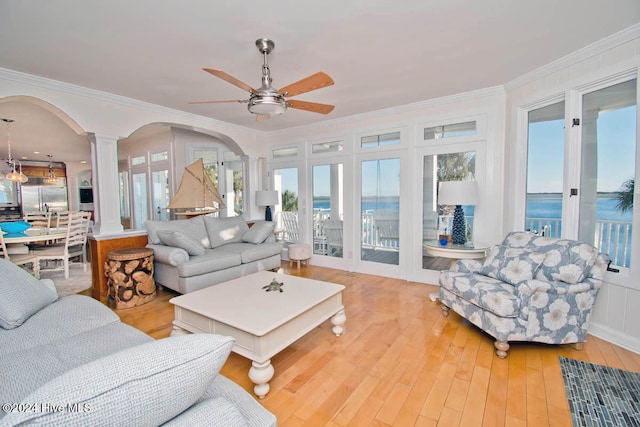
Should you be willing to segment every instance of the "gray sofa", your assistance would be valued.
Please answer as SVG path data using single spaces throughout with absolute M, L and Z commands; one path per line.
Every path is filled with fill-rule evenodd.
M 196 334 L 155 340 L 138 330 L 120 322 L 119 317 L 101 303 L 89 297 L 77 295 L 58 298 L 53 282 L 46 279 L 38 280 L 9 261 L 0 258 L 0 404 L 0 426 L 31 425 L 117 426 L 122 425 L 150 426 L 161 425 L 276 426 L 276 419 L 242 388 L 218 373 L 228 356 L 233 344 L 233 338 L 212 334 Z
M 184 294 L 259 271 L 280 268 L 281 243 L 277 243 L 273 234 L 275 222 L 256 221 L 250 229 L 243 217 L 217 218 L 205 215 L 186 220 L 164 221 L 148 221 L 144 224 L 148 234 L 148 247 L 154 250 L 155 279 L 157 283 Z

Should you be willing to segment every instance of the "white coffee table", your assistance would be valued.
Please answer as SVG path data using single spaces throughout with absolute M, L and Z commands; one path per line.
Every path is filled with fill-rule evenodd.
M 235 337 L 235 342 L 232 351 L 253 361 L 248 376 L 255 384 L 254 393 L 262 399 L 270 389 L 269 383 L 275 372 L 270 360 L 275 355 L 323 322 L 330 318 L 333 325 L 332 331 L 337 336 L 341 336 L 346 318 L 342 301 L 344 286 L 316 280 L 264 271 L 246 276 L 173 298 L 169 301 L 175 306 L 175 315 L 173 335 L 185 333 L 214 333 Z M 274 280 L 284 283 L 281 291 L 266 291 L 262 288 Z

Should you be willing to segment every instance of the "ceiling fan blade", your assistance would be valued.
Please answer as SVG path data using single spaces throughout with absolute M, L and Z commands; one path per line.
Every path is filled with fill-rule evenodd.
M 239 80 L 227 73 L 223 71 L 215 69 L 207 68 L 203 68 L 203 70 L 230 83 L 246 91 L 257 94 L 257 91 L 247 84 Z
M 335 107 L 334 105 L 324 104 L 304 101 L 296 100 L 288 100 L 287 103 L 288 107 L 291 108 L 303 110 L 323 114 L 328 114 L 333 111 Z
M 318 72 L 294 83 L 280 89 L 277 93 L 286 94 L 286 96 L 290 97 L 329 86 L 334 84 L 334 82 L 330 76 L 323 72 Z
M 230 103 L 234 102 L 241 103 L 245 103 L 249 101 L 247 100 L 219 100 L 215 101 L 202 101 L 188 102 L 188 104 L 204 104 L 223 103 Z

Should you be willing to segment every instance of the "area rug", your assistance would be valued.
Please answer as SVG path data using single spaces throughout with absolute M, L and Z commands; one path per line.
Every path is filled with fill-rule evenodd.
M 59 296 L 66 296 L 80 292 L 90 288 L 92 284 L 91 269 L 87 267 L 87 272 L 84 272 L 82 266 L 71 266 L 70 269 L 69 279 L 64 279 L 64 271 L 43 271 L 41 274 L 41 278 L 45 278 L 53 280 L 57 289 Z
M 640 426 L 640 374 L 572 359 L 559 357 L 567 396 L 574 426 Z

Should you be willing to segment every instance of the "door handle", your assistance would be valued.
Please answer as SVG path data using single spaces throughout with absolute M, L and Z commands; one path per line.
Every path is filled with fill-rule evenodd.
M 615 273 L 619 273 L 621 271 L 617 268 L 615 268 L 611 267 L 611 261 L 612 263 L 611 259 L 608 263 L 607 267 L 607 271 Z

